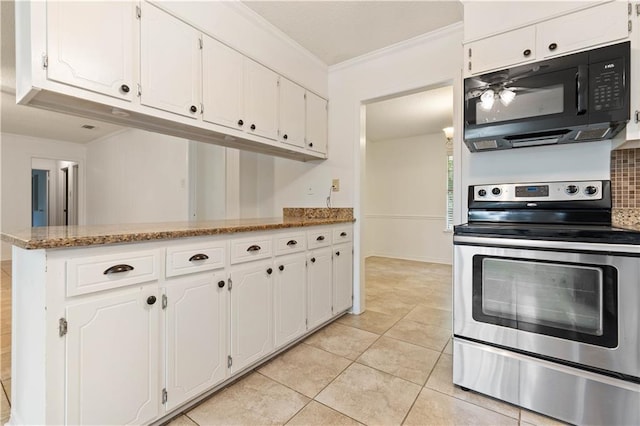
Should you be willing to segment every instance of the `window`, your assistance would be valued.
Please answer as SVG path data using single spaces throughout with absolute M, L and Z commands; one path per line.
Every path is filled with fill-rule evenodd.
M 453 167 L 453 153 L 449 152 L 447 154 L 447 189 L 446 212 L 446 231 L 453 231 Z

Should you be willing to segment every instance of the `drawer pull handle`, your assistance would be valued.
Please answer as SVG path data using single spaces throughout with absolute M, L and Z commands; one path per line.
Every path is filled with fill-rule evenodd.
M 253 245 L 247 248 L 247 252 L 253 252 L 261 250 L 261 247 L 258 245 Z
M 321 235 L 317 237 L 316 240 L 317 241 L 322 241 L 326 238 L 322 235 Z
M 126 272 L 134 270 L 134 267 L 130 265 L 124 264 L 119 264 L 111 267 L 107 269 L 102 274 L 106 275 Z
M 289 246 L 293 246 L 297 245 L 297 241 L 295 240 L 290 240 L 285 244 Z
M 209 259 L 209 256 L 205 254 L 201 253 L 191 256 L 189 259 L 190 262 L 205 260 Z
M 340 235 L 342 237 L 346 237 L 347 235 L 347 233 L 345 232 L 341 232 Z

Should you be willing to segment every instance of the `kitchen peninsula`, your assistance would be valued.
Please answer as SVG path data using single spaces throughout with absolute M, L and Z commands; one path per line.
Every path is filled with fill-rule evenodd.
M 353 209 L 301 209 L 285 209 L 283 218 L 109 226 L 50 227 L 3 233 L 2 239 L 13 244 L 13 278 L 12 411 L 10 424 L 148 424 L 167 418 L 210 394 L 257 364 L 263 362 L 349 310 L 352 305 L 353 271 L 352 238 Z

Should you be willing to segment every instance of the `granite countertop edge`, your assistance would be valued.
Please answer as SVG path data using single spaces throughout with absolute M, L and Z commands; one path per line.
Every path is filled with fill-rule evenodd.
M 262 231 L 355 222 L 354 218 L 286 218 L 253 219 L 246 221 L 230 221 L 210 222 L 142 224 L 85 226 L 29 228 L 18 232 L 2 232 L 1 237 L 2 241 L 24 249 L 49 249 L 93 246 L 177 239 L 183 238 Z

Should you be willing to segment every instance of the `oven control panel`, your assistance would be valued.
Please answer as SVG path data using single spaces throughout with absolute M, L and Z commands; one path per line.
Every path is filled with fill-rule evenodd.
M 474 201 L 548 201 L 600 200 L 603 196 L 602 191 L 603 184 L 602 181 L 565 181 L 561 182 L 527 183 L 494 184 L 488 185 L 477 185 L 473 187 L 474 197 Z

